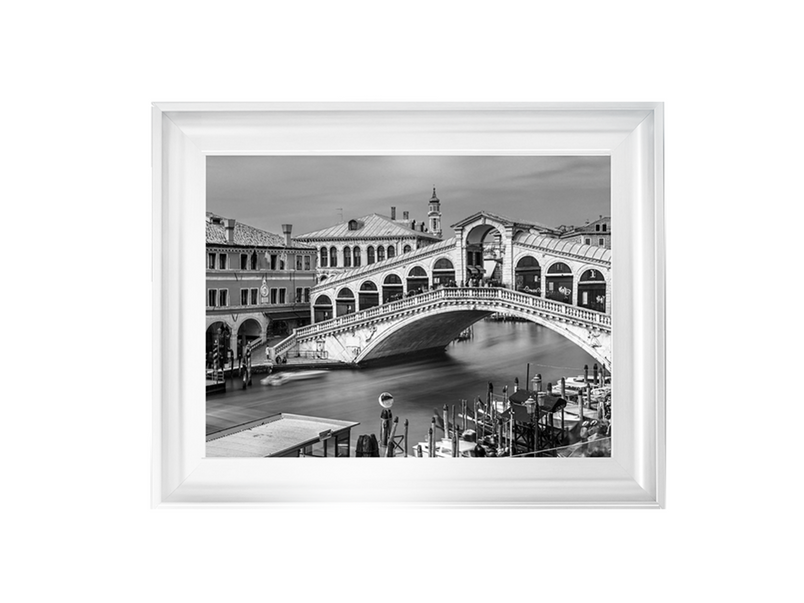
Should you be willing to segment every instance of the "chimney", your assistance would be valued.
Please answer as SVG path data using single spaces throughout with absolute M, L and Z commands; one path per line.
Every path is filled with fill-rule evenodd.
M 393 206 L 391 208 L 391 218 L 392 220 L 396 220 L 396 208 L 397 207 Z
M 403 219 L 404 221 L 408 221 L 409 219 L 409 211 L 403 211 Z
M 416 222 L 417 221 L 413 220 L 411 225 L 411 229 L 415 231 L 416 227 Z
M 234 244 L 234 236 L 236 220 L 227 217 L 224 221 L 225 231 L 225 235 L 227 243 Z
M 291 240 L 292 224 L 282 224 L 282 230 L 285 237 L 285 247 L 291 247 L 292 245 Z

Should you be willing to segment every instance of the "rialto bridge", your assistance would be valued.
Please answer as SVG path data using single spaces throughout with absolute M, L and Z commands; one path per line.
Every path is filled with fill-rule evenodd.
M 300 328 L 273 348 L 276 355 L 294 351 L 344 362 L 355 363 L 433 348 L 443 348 L 468 326 L 497 311 L 526 319 L 556 331 L 586 350 L 607 368 L 611 369 L 611 321 L 610 317 L 611 265 L 609 249 L 563 241 L 529 223 L 521 223 L 483 211 L 452 226 L 456 234 L 454 238 L 333 276 L 318 284 L 311 293 L 312 325 Z

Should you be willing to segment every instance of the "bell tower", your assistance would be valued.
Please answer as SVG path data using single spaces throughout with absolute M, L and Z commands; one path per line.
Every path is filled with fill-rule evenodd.
M 437 196 L 435 187 L 434 185 L 432 197 L 429 201 L 428 217 L 429 225 L 429 229 L 431 233 L 441 238 L 442 235 L 440 201 Z

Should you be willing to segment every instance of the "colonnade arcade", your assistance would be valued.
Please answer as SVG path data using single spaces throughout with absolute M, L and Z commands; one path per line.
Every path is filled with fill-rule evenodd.
M 399 247 L 402 253 L 407 253 L 413 250 L 414 246 L 409 243 L 382 243 L 381 244 L 357 245 L 320 246 L 318 252 L 319 268 L 354 268 L 396 257 Z

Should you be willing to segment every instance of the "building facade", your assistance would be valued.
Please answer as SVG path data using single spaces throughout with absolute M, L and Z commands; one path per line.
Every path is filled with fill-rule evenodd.
M 425 230 L 424 222 L 418 223 L 405 219 L 397 221 L 393 207 L 391 217 L 373 214 L 350 220 L 324 229 L 299 236 L 297 240 L 313 246 L 317 252 L 319 280 L 323 280 L 341 272 L 367 265 L 418 249 L 442 240 Z
M 240 358 L 246 345 L 254 346 L 272 337 L 286 334 L 293 328 L 309 324 L 310 291 L 316 282 L 316 250 L 305 244 L 291 239 L 292 225 L 283 225 L 284 237 L 226 218 L 208 212 L 206 220 L 206 345 L 208 357 L 217 348 L 220 354 L 228 355 L 230 349 L 235 358 Z
M 585 245 L 591 245 L 611 249 L 611 218 L 602 216 L 599 219 L 584 226 L 571 228 L 560 235 L 561 239 Z

